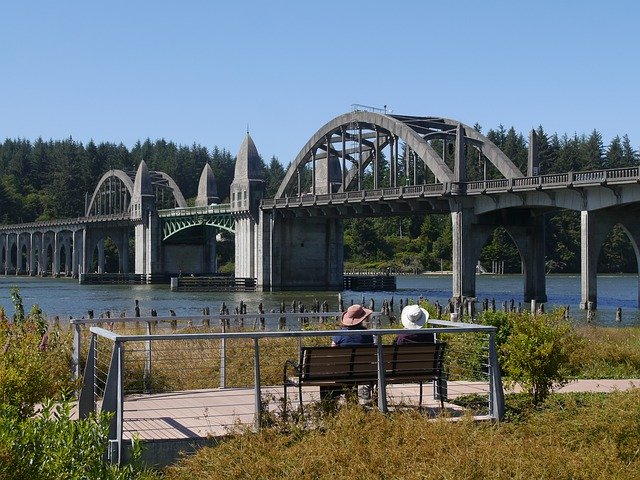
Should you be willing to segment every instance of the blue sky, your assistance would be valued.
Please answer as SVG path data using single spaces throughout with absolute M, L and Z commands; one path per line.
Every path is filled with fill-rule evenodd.
M 628 134 L 635 148 L 640 148 L 640 24 L 640 1 L 453 1 L 261 1 L 135 1 L 83 2 L 75 1 L 4 1 L 1 11 L 0 138 L 74 138 L 85 143 L 90 139 L 133 145 L 137 140 L 164 138 L 182 144 L 216 145 L 237 153 L 248 125 L 259 152 L 267 160 L 274 155 L 287 165 L 312 134 L 331 119 L 348 111 L 353 103 L 392 108 L 394 113 L 443 116 L 488 129 L 503 124 L 527 135 L 530 128 L 542 125 L 549 133 L 586 134 L 597 128 L 606 145 L 614 135 Z

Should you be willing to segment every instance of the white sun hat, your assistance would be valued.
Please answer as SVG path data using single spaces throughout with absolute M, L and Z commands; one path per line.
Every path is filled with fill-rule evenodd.
M 408 305 L 404 307 L 401 313 L 401 320 L 404 328 L 411 329 L 419 329 L 423 327 L 429 317 L 429 315 L 426 309 L 422 308 L 418 305 Z

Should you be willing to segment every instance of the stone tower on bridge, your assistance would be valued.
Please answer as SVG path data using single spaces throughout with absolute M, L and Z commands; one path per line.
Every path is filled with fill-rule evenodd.
M 260 213 L 259 206 L 264 194 L 265 183 L 261 160 L 256 147 L 248 132 L 238 152 L 235 165 L 234 178 L 230 188 L 230 196 L 231 210 L 235 219 L 235 277 L 247 277 L 254 278 L 258 276 L 257 267 L 259 255 L 257 247 L 258 243 L 258 226 Z

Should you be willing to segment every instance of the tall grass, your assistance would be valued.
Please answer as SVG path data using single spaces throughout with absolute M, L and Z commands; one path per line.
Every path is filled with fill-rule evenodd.
M 583 326 L 577 328 L 577 332 L 584 340 L 582 349 L 578 358 L 579 378 L 640 378 L 640 327 L 630 327 L 614 328 Z
M 524 420 L 515 423 L 479 424 L 466 419 L 459 422 L 433 421 L 414 413 L 401 413 L 386 415 L 352 406 L 341 409 L 335 417 L 324 420 L 324 428 L 287 431 L 268 429 L 256 434 L 247 432 L 234 436 L 214 447 L 207 448 L 167 469 L 165 475 L 166 480 L 234 478 L 270 479 L 283 478 L 362 478 L 403 479 L 407 478 L 472 479 L 597 479 L 601 478 L 638 479 L 640 434 L 640 390 L 632 392 L 572 397 L 555 395 L 549 398 L 542 408 L 534 411 Z

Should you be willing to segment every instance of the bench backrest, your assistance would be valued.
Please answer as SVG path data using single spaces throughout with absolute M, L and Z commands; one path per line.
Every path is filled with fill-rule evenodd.
M 348 382 L 369 381 L 376 381 L 378 372 L 377 361 L 377 346 L 373 345 L 361 346 L 337 347 L 302 347 L 300 354 L 300 379 L 307 382 L 338 381 Z M 445 345 L 444 341 L 430 344 L 391 345 L 383 345 L 382 351 L 385 376 L 388 382 L 415 381 L 426 381 L 438 378 L 441 374 Z

